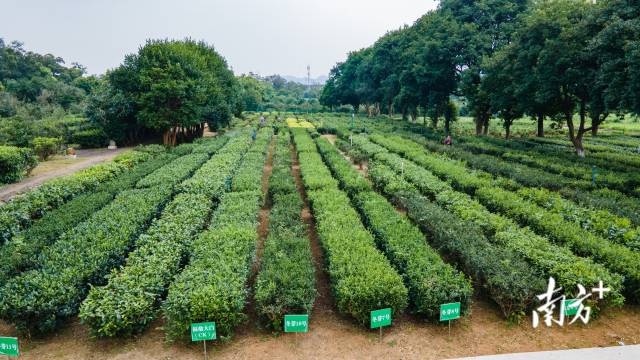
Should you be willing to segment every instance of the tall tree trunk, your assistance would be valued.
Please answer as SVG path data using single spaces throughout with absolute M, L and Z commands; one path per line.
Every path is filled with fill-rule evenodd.
M 544 137 L 544 116 L 541 112 L 537 114 L 537 137 Z
M 475 126 L 475 130 L 476 136 L 480 136 L 482 134 L 482 130 L 483 122 L 481 115 L 476 115 L 474 118 Z
M 487 113 L 483 114 L 483 131 L 482 129 L 483 136 L 487 136 L 488 135 L 489 121 L 490 117 Z
M 389 117 L 392 117 L 393 115 L 393 108 L 392 101 L 389 101 L 388 104 L 388 113 Z
M 507 139 L 507 141 L 510 137 L 510 128 L 512 124 L 513 120 L 506 120 L 505 118 L 504 122 L 505 121 L 504 125 L 505 129 L 505 139 Z

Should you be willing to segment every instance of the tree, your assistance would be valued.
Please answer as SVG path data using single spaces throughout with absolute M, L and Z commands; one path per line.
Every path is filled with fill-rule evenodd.
M 179 139 L 189 140 L 202 134 L 206 121 L 212 129 L 228 123 L 233 113 L 241 111 L 240 98 L 236 95 L 239 90 L 236 79 L 228 68 L 225 60 L 210 46 L 203 42 L 166 40 L 150 40 L 135 54 L 127 55 L 123 64 L 107 75 L 108 85 L 114 89 L 106 91 L 122 96 L 126 99 L 131 99 L 131 103 L 117 99 L 123 107 L 106 113 L 116 115 L 110 120 L 123 121 L 128 125 L 132 124 L 130 116 L 135 118 L 137 126 L 162 132 L 164 145 L 174 146 Z

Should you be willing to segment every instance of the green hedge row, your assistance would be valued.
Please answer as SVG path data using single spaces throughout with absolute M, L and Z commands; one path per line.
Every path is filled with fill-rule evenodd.
M 315 287 L 315 273 L 309 240 L 305 235 L 305 229 L 301 217 L 302 201 L 297 191 L 287 194 L 278 194 L 274 196 L 269 218 L 269 234 L 265 242 L 260 271 L 256 279 L 254 299 L 256 311 L 262 322 L 273 331 L 283 331 L 283 318 L 285 314 L 310 314 L 317 294 Z M 293 178 L 290 173 L 286 179 L 293 183 Z
M 261 190 L 262 184 L 262 178 L 269 145 L 274 131 L 270 128 L 263 128 L 258 133 L 256 140 L 253 145 L 249 148 L 233 178 L 232 185 L 232 191 L 238 192 L 243 191 L 254 191 Z
M 317 139 L 318 149 L 343 188 L 347 191 L 367 226 L 374 234 L 379 247 L 402 276 L 409 291 L 409 301 L 412 312 L 423 315 L 432 320 L 437 320 L 439 315 L 439 306 L 444 303 L 461 302 L 461 310 L 466 313 L 469 307 L 473 291 L 470 281 L 462 274 L 449 265 L 443 262 L 438 253 L 428 246 L 421 231 L 400 215 L 392 205 L 382 196 L 372 191 L 371 187 L 364 177 L 358 173 L 348 161 L 325 139 Z
M 156 316 L 157 310 L 168 286 L 180 269 L 190 250 L 192 241 L 204 226 L 213 202 L 204 195 L 190 194 L 179 194 L 163 211 L 161 217 L 153 222 L 151 226 L 136 242 L 137 249 L 130 253 L 124 266 L 109 275 L 107 286 L 93 287 L 81 305 L 79 315 L 81 320 L 90 327 L 93 334 L 100 337 L 129 336 L 143 331 Z
M 640 253 L 631 250 L 621 245 L 612 243 L 600 237 L 596 236 L 574 224 L 567 222 L 561 215 L 553 213 L 531 203 L 514 193 L 495 187 L 479 188 L 476 192 L 477 198 L 489 208 L 496 212 L 500 212 L 526 226 L 530 226 L 534 231 L 547 237 L 569 248 L 578 255 L 589 257 L 602 264 L 609 269 L 624 276 L 626 294 L 636 301 L 640 301 Z
M 122 263 L 137 236 L 145 229 L 149 221 L 157 214 L 159 209 L 170 197 L 171 191 L 165 188 L 149 188 L 151 189 L 128 190 L 118 195 L 114 201 L 93 215 L 90 219 L 67 232 L 54 244 L 41 253 L 38 258 L 39 267 L 11 279 L 0 290 L 0 317 L 16 325 L 19 330 L 39 333 L 51 331 L 63 320 L 77 313 L 80 304 L 86 295 L 91 285 L 99 285 L 105 282 L 104 276 L 112 269 Z
M 640 254 L 622 246 L 608 241 L 592 234 L 578 225 L 564 219 L 562 215 L 548 211 L 525 199 L 516 193 L 491 184 L 490 180 L 475 181 L 469 177 L 477 176 L 461 163 L 432 154 L 428 154 L 421 150 L 419 145 L 410 141 L 395 137 L 384 137 L 377 135 L 370 137 L 376 142 L 395 152 L 401 153 L 409 159 L 414 160 L 458 188 L 477 197 L 479 201 L 492 210 L 514 219 L 524 226 L 530 226 L 534 231 L 543 236 L 547 236 L 553 240 L 567 247 L 580 256 L 587 256 L 604 265 L 610 270 L 625 276 L 625 289 L 630 298 L 640 301 Z M 483 172 L 481 176 L 491 176 Z
M 109 140 L 105 132 L 101 129 L 97 129 L 88 129 L 77 131 L 72 134 L 70 140 L 72 144 L 77 144 L 84 148 L 101 148 L 106 146 L 109 144 Z
M 158 169 L 139 181 L 136 186 L 138 188 L 148 188 L 157 186 L 172 187 L 189 177 L 192 173 L 198 169 L 209 159 L 209 155 L 204 153 L 196 153 L 179 157 L 168 164 Z
M 243 312 L 248 293 L 246 286 L 255 255 L 257 239 L 257 219 L 260 206 L 261 192 L 237 192 L 224 194 L 217 209 L 213 215 L 211 227 L 197 238 L 194 242 L 189 264 L 176 278 L 169 288 L 168 295 L 163 307 L 166 321 L 165 330 L 169 340 L 185 339 L 189 333 L 190 324 L 194 322 L 215 321 L 218 335 L 223 338 L 231 336 L 233 329 L 246 318 Z
M 290 145 L 290 135 L 287 128 L 283 128 L 277 137 L 275 149 L 273 157 L 272 172 L 269 182 L 269 196 L 273 197 L 278 194 L 287 194 L 296 192 L 296 186 L 294 182 L 290 180 L 293 163 Z
M 368 324 L 370 311 L 382 308 L 391 308 L 394 314 L 400 313 L 407 307 L 408 291 L 403 282 L 401 277 L 393 268 L 387 259 L 376 249 L 375 242 L 371 234 L 367 232 L 345 193 L 336 189 L 329 188 L 318 190 L 309 190 L 308 195 L 316 222 L 317 231 L 326 255 L 327 268 L 338 311 L 352 317 L 364 325 Z
M 18 273 L 37 266 L 37 255 L 45 248 L 55 241 L 64 233 L 90 217 L 97 211 L 112 201 L 115 195 L 119 192 L 133 188 L 137 181 L 159 167 L 164 165 L 174 157 L 169 155 L 162 155 L 154 159 L 137 165 L 130 171 L 122 173 L 115 178 L 99 186 L 94 193 L 80 195 L 56 209 L 46 213 L 41 219 L 36 220 L 32 226 L 12 239 L 3 249 L 11 255 L 0 263 L 0 285 L 4 284 L 8 278 Z
M 34 168 L 35 168 L 38 162 L 33 150 L 27 148 L 23 148 L 11 146 L 0 146 L 0 184 L 6 184 L 18 181 L 25 177 Z
M 4 244 L 16 234 L 30 226 L 33 220 L 40 217 L 49 210 L 56 208 L 73 197 L 90 190 L 94 189 L 100 184 L 131 168 L 135 164 L 146 161 L 152 157 L 149 153 L 137 151 L 131 151 L 117 156 L 112 162 L 97 165 L 70 175 L 57 178 L 46 182 L 37 188 L 15 197 L 9 202 L 0 206 L 0 244 Z
M 188 144 L 184 144 L 180 146 L 188 145 L 192 145 L 192 153 L 206 153 L 210 155 L 210 156 L 214 154 L 220 150 L 228 141 L 230 137 L 224 136 L 219 136 L 212 138 L 205 138 L 199 139 L 196 143 Z
M 292 132 L 294 141 L 298 155 L 300 170 L 304 185 L 307 190 L 314 190 L 328 188 L 338 188 L 338 183 L 324 163 L 318 152 L 314 141 L 306 130 L 302 129 L 293 129 Z
M 183 192 L 201 194 L 205 194 L 211 198 L 219 198 L 231 185 L 231 177 L 238 164 L 241 162 L 243 156 L 252 144 L 250 135 L 245 132 L 241 132 L 232 137 L 224 146 L 189 179 L 178 185 L 178 191 Z
M 630 219 L 617 216 L 612 214 L 608 211 L 579 206 L 563 198 L 556 193 L 551 192 L 545 189 L 520 189 L 517 194 L 528 200 L 532 201 L 538 205 L 555 214 L 562 215 L 565 220 L 573 222 L 596 235 L 626 246 L 633 250 L 640 250 L 640 228 L 633 226 Z
M 597 285 L 600 280 L 610 285 L 613 290 L 605 300 L 610 304 L 620 304 L 623 300 L 621 293 L 623 289 L 621 276 L 610 272 L 602 266 L 594 263 L 589 259 L 577 257 L 567 249 L 552 244 L 546 239 L 526 229 L 520 228 L 512 221 L 499 215 L 492 213 L 468 195 L 454 191 L 447 183 L 439 179 L 428 171 L 412 162 L 394 154 L 381 152 L 375 158 L 389 166 L 397 173 L 402 175 L 423 194 L 434 200 L 437 204 L 464 220 L 469 221 L 481 228 L 489 240 L 508 248 L 524 257 L 530 263 L 548 276 L 553 276 L 562 287 L 571 291 L 579 284 L 587 286 Z M 373 177 L 375 164 L 370 164 L 369 174 Z

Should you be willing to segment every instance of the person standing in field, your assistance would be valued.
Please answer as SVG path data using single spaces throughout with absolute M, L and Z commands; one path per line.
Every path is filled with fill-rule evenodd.
M 444 145 L 448 145 L 451 146 L 452 144 L 452 139 L 450 135 L 447 135 L 447 136 L 443 142 Z

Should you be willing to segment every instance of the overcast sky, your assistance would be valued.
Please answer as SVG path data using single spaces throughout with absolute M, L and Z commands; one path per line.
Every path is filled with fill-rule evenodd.
M 264 75 L 275 74 L 305 76 L 307 64 L 311 66 L 312 77 L 326 74 L 335 63 L 345 59 L 347 52 L 370 45 L 387 31 L 412 23 L 423 14 L 436 7 L 437 2 L 430 0 L 252 0 L 184 0 L 180 1 L 158 0 L 1 0 L 0 5 L 0 35 L 6 42 L 17 40 L 24 42 L 26 49 L 43 53 L 51 53 L 64 58 L 67 63 L 78 62 L 88 67 L 89 73 L 99 74 L 120 64 L 126 54 L 134 52 L 149 38 L 191 38 L 211 43 L 225 57 L 236 74 L 252 71 Z

